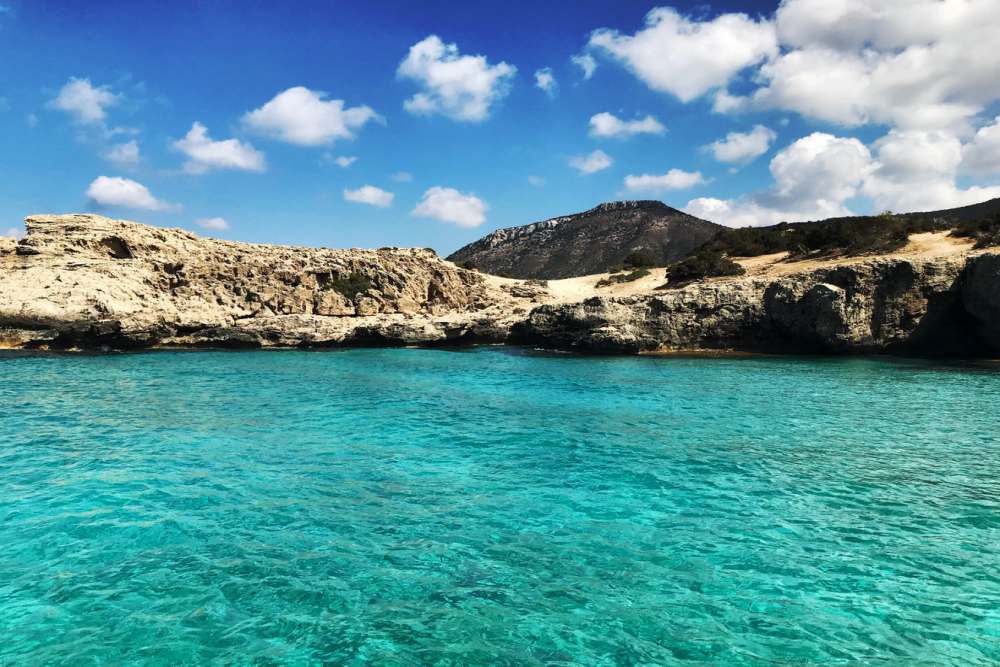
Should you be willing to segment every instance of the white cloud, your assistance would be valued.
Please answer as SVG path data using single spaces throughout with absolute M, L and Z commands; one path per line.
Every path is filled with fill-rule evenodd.
M 339 156 L 331 160 L 336 165 L 342 168 L 346 168 L 350 166 L 358 160 L 358 156 Z
M 343 189 L 343 196 L 346 201 L 365 204 L 381 208 L 385 208 L 391 205 L 394 198 L 394 194 L 371 185 L 365 185 L 355 190 Z
M 110 146 L 101 153 L 101 157 L 115 165 L 124 168 L 133 167 L 139 163 L 140 159 L 140 152 L 137 140 L 131 140 L 127 142 Z
M 416 217 L 429 218 L 463 227 L 476 227 L 482 225 L 486 220 L 487 203 L 470 193 L 464 193 L 452 188 L 435 186 L 425 192 L 421 200 L 410 214 Z
M 535 187 L 540 187 L 546 185 L 546 180 L 540 176 L 534 175 L 530 175 L 526 178 L 529 184 Z
M 661 122 L 650 114 L 641 119 L 636 119 L 628 121 L 624 121 L 607 112 L 602 112 L 590 117 L 590 136 L 595 137 L 604 137 L 625 138 L 640 134 L 646 134 L 661 135 L 665 133 L 666 129 Z
M 412 114 L 421 115 L 440 114 L 458 121 L 481 122 L 489 116 L 492 106 L 506 96 L 517 68 L 504 62 L 491 66 L 484 55 L 461 55 L 456 44 L 445 44 L 437 35 L 431 35 L 410 47 L 407 57 L 402 61 L 397 70 L 397 77 L 416 81 L 422 86 L 422 90 L 404 102 L 404 108 Z
M 584 80 L 589 80 L 593 75 L 597 67 L 597 61 L 591 54 L 587 53 L 571 56 L 571 62 L 580 68 L 582 72 Z
M 659 192 L 673 190 L 686 189 L 705 182 L 701 172 L 688 172 L 674 168 L 661 175 L 652 175 L 648 174 L 638 175 L 629 175 L 625 177 L 624 182 L 625 188 L 632 192 Z
M 716 141 L 706 147 L 718 161 L 731 164 L 745 165 L 767 152 L 776 135 L 773 131 L 762 125 L 756 125 L 751 131 L 746 133 L 732 132 L 728 133 L 724 139 Z
M 1000 12 L 994 0 L 783 0 L 771 21 L 755 21 L 742 14 L 727 14 L 705 21 L 692 20 L 667 7 L 650 11 L 646 27 L 629 36 L 607 29 L 594 31 L 588 45 L 619 59 L 652 89 L 674 94 L 685 103 L 715 89 L 714 110 L 723 114 L 752 108 L 793 110 L 807 117 L 846 126 L 880 123 L 903 130 L 946 129 L 962 135 L 970 132 L 976 117 L 1000 100 L 995 74 L 1000 70 L 1000 50 L 985 48 L 1000 32 Z M 744 96 L 730 94 L 727 84 L 742 70 L 749 67 L 753 88 Z
M 133 180 L 120 177 L 98 176 L 89 186 L 85 194 L 95 205 L 110 207 L 118 207 L 158 211 L 169 210 L 177 207 L 156 198 L 151 194 L 147 187 Z
M 5 230 L 3 234 L 0 234 L 0 236 L 10 237 L 15 239 L 19 239 L 23 237 L 24 231 L 22 228 L 10 227 Z
M 1000 17 L 995 0 L 855 0 L 786 0 L 777 11 L 776 22 L 781 41 L 789 48 L 761 68 L 758 79 L 764 86 L 752 95 L 756 106 L 790 109 L 810 117 L 850 126 L 872 123 L 886 123 L 904 129 L 968 129 L 969 121 L 1000 95 L 995 73 L 1000 70 L 1000 50 L 979 48 L 980 44 L 990 43 L 1000 31 Z
M 944 131 L 893 130 L 873 144 L 879 153 L 875 168 L 865 183 L 864 191 L 874 202 L 879 210 L 888 209 L 901 212 L 931 210 L 969 205 L 1000 196 L 1000 186 L 960 188 L 956 186 L 956 176 L 963 158 L 963 146 L 958 138 Z
M 570 158 L 569 165 L 577 170 L 582 174 L 592 174 L 610 167 L 613 163 L 613 159 L 603 151 L 596 150 L 585 156 L 575 156 Z
M 962 167 L 968 172 L 980 174 L 1000 174 L 1000 116 L 997 116 L 992 124 L 980 128 L 970 142 L 964 147 Z
M 248 128 L 261 134 L 289 143 L 302 146 L 312 146 L 327 145 L 339 139 L 353 139 L 357 131 L 370 121 L 381 121 L 381 117 L 368 106 L 345 107 L 344 100 L 326 100 L 327 93 L 311 90 L 300 85 L 281 92 L 261 107 L 244 115 L 243 122 Z
M 210 218 L 204 218 L 198 219 L 194 222 L 200 227 L 212 231 L 227 231 L 230 227 L 226 220 L 221 217 L 212 217 Z
M 963 145 L 955 135 L 941 130 L 892 130 L 873 144 L 876 156 L 856 138 L 837 137 L 824 133 L 814 133 L 795 142 L 773 158 L 769 167 L 775 182 L 770 189 L 741 198 L 729 200 L 702 198 L 691 200 L 684 209 L 691 214 L 731 226 L 752 226 L 854 215 L 847 204 L 856 195 L 866 195 L 877 211 L 888 209 L 900 212 L 936 210 L 972 204 L 1000 196 L 1000 186 L 957 187 L 956 177 L 963 159 Z
M 399 171 L 392 175 L 392 180 L 396 182 L 413 182 L 413 176 L 411 173 L 404 171 Z
M 769 167 L 775 183 L 770 189 L 741 199 L 725 200 L 710 198 L 700 198 L 689 201 L 685 209 L 690 214 L 730 226 L 761 226 L 786 221 L 797 221 L 821 219 L 852 214 L 846 205 L 847 201 L 857 195 L 863 183 L 876 167 L 869 149 L 855 138 L 844 138 L 817 132 L 800 139 L 778 153 L 771 162 Z
M 700 22 L 688 19 L 669 7 L 651 9 L 646 18 L 646 27 L 631 35 L 624 35 L 614 30 L 602 29 L 594 31 L 588 46 L 599 49 L 620 61 L 652 89 L 673 94 L 685 103 L 714 89 L 724 87 L 742 70 L 777 54 L 778 48 L 773 24 L 767 21 L 756 21 L 743 14 L 723 14 L 710 21 Z
M 256 150 L 248 143 L 233 139 L 214 141 L 208 134 L 207 127 L 196 121 L 184 138 L 173 142 L 172 148 L 184 154 L 189 158 L 184 167 L 185 171 L 192 174 L 201 174 L 214 169 L 233 169 L 251 171 L 263 171 L 267 168 L 264 154 Z
M 540 89 L 553 98 L 558 94 L 558 84 L 551 68 L 547 67 L 538 70 L 534 73 L 535 83 L 536 87 Z
M 114 93 L 106 86 L 94 87 L 89 79 L 72 77 L 63 86 L 55 98 L 48 102 L 47 107 L 71 114 L 77 122 L 85 124 L 94 124 L 103 122 L 106 117 L 106 108 L 120 103 L 120 96 Z

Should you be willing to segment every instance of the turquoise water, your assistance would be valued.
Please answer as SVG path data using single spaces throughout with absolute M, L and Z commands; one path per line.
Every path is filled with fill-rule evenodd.
M 163 353 L 111 356 L 0 356 L 0 664 L 627 664 L 997 664 L 1000 653 L 1000 368 L 863 359 L 672 359 L 541 356 L 494 349 L 457 352 L 396 349 L 335 352 Z

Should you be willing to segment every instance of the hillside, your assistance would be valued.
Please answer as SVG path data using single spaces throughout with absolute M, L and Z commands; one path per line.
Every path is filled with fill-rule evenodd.
M 1000 245 L 1000 198 L 969 206 L 935 211 L 846 217 L 807 222 L 785 223 L 770 226 L 720 229 L 714 237 L 691 252 L 689 256 L 669 268 L 667 274 L 671 284 L 680 285 L 707 277 L 740 274 L 742 269 L 730 258 L 755 257 L 783 252 L 788 259 L 851 257 L 892 253 L 905 246 L 912 235 L 934 232 L 950 232 L 951 236 L 971 239 L 978 248 Z
M 680 260 L 714 236 L 722 227 L 674 209 L 658 201 L 623 201 L 602 204 L 585 212 L 551 219 L 527 225 L 497 230 L 457 251 L 447 258 L 453 262 L 471 266 L 487 273 L 519 278 L 557 279 L 606 272 L 624 265 L 636 253 L 643 263 L 661 266 Z

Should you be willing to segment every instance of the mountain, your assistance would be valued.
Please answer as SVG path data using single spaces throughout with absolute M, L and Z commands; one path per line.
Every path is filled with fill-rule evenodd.
M 651 264 L 662 266 L 679 260 L 713 237 L 722 227 L 670 207 L 661 202 L 648 200 L 604 203 L 585 212 L 551 219 L 522 226 L 497 230 L 453 253 L 446 259 L 458 263 L 467 263 L 487 273 L 519 278 L 556 279 L 606 272 L 622 266 L 630 255 L 640 252 Z

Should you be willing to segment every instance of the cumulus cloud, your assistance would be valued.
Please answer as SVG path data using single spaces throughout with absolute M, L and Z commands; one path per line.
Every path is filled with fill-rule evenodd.
M 128 168 L 136 166 L 140 160 L 140 152 L 137 140 L 131 140 L 127 142 L 110 146 L 101 153 L 101 157 L 111 163 L 122 168 Z
M 748 109 L 781 109 L 795 111 L 807 117 L 846 126 L 879 123 L 902 129 L 949 129 L 960 134 L 968 133 L 975 118 L 1000 99 L 995 73 L 1000 70 L 1000 50 L 984 48 L 1000 31 L 1000 13 L 995 0 L 782 0 L 772 20 L 753 20 L 742 14 L 725 14 L 706 21 L 692 20 L 667 7 L 650 11 L 645 27 L 630 35 L 604 29 L 593 32 L 588 46 L 620 61 L 653 90 L 672 93 L 686 103 L 714 89 L 714 111 L 726 113 Z M 727 84 L 747 67 L 753 86 L 745 96 L 730 94 Z
M 591 34 L 589 46 L 609 55 L 619 61 L 652 89 L 670 93 L 686 103 L 714 89 L 724 87 L 742 70 L 778 54 L 778 46 L 773 23 L 766 21 L 756 21 L 743 14 L 723 14 L 709 21 L 694 21 L 667 7 L 653 9 L 646 15 L 646 26 L 630 36 L 614 30 L 600 29 Z
M 631 192 L 659 192 L 689 188 L 705 182 L 701 172 L 688 172 L 674 168 L 661 175 L 644 174 L 640 175 L 629 175 L 625 177 L 624 182 L 625 188 Z
M 609 138 L 625 138 L 640 134 L 663 135 L 667 130 L 661 122 L 651 115 L 647 115 L 643 118 L 626 121 L 620 119 L 608 112 L 602 112 L 590 117 L 590 135 L 594 137 Z
M 56 97 L 48 102 L 47 107 L 70 114 L 78 122 L 84 124 L 95 124 L 103 122 L 107 116 L 106 109 L 119 103 L 121 98 L 106 86 L 94 86 L 88 78 L 78 78 L 72 77 L 62 87 Z
M 613 163 L 613 159 L 603 151 L 596 150 L 587 155 L 570 157 L 569 165 L 584 175 L 595 173 L 610 167 Z
M 741 199 L 727 200 L 712 198 L 700 198 L 689 201 L 685 209 L 690 214 L 734 227 L 767 225 L 785 221 L 798 221 L 850 215 L 846 202 L 857 195 L 863 183 L 876 166 L 868 148 L 858 140 L 817 132 L 800 139 L 778 153 L 771 161 L 769 169 L 775 182 L 770 189 Z
M 901 212 L 935 210 L 967 205 L 1000 196 L 1000 186 L 958 187 L 956 180 L 963 158 L 963 144 L 955 135 L 943 130 L 894 130 L 873 143 L 875 153 L 855 138 L 840 137 L 818 132 L 802 138 L 777 154 L 769 165 L 775 183 L 767 190 L 737 199 L 700 198 L 689 201 L 685 210 L 693 215 L 731 226 L 753 226 L 854 215 L 847 202 L 859 195 L 868 196 L 876 211 L 888 209 Z
M 980 128 L 970 142 L 964 147 L 962 167 L 969 172 L 979 174 L 1000 174 L 1000 116 L 997 116 L 992 124 Z
M 873 144 L 877 151 L 877 160 L 873 171 L 864 184 L 864 193 L 872 198 L 878 208 L 899 211 L 919 211 L 964 206 L 1000 196 L 1000 186 L 960 188 L 956 186 L 956 177 L 963 158 L 963 146 L 958 138 L 944 131 L 908 130 L 893 130 Z
M 369 106 L 345 107 L 344 100 L 326 100 L 327 93 L 311 90 L 300 85 L 281 92 L 261 107 L 245 114 L 243 120 L 246 127 L 260 134 L 299 146 L 314 146 L 327 145 L 341 139 L 353 139 L 356 133 L 370 121 L 382 121 L 381 117 Z
M 202 218 L 195 221 L 199 227 L 212 231 L 227 231 L 230 227 L 226 220 L 221 217 L 212 217 L 210 218 Z
M 718 161 L 731 164 L 745 165 L 767 152 L 776 135 L 773 131 L 762 125 L 756 125 L 751 131 L 746 133 L 734 132 L 728 133 L 724 139 L 713 142 L 706 147 Z
M 549 96 L 554 98 L 558 92 L 558 84 L 551 68 L 547 67 L 538 70 L 534 73 L 535 85 Z
M 214 169 L 231 169 L 251 171 L 263 171 L 267 168 L 264 154 L 258 151 L 251 145 L 236 139 L 212 140 L 208 134 L 207 127 L 196 121 L 184 138 L 172 143 L 173 149 L 187 156 L 188 160 L 183 167 L 186 172 L 194 174 L 201 174 Z
M 357 189 L 343 189 L 343 196 L 346 201 L 365 204 L 381 208 L 389 207 L 392 203 L 394 198 L 394 194 L 371 185 L 365 185 Z
M 404 108 L 412 114 L 421 115 L 440 114 L 455 120 L 469 122 L 479 122 L 487 119 L 493 106 L 506 96 L 517 69 L 504 61 L 492 66 L 484 55 L 461 55 L 456 44 L 445 44 L 437 35 L 431 35 L 410 47 L 407 57 L 400 64 L 396 72 L 399 78 L 412 80 L 420 84 L 422 90 L 405 101 Z
M 93 204 L 103 207 L 116 207 L 137 209 L 153 211 L 163 211 L 177 208 L 176 206 L 160 200 L 153 196 L 146 186 L 133 180 L 119 177 L 98 176 L 88 187 L 86 195 Z
M 761 68 L 758 78 L 764 86 L 752 96 L 758 106 L 786 108 L 814 118 L 850 126 L 873 122 L 891 124 L 903 129 L 966 129 L 969 120 L 1000 96 L 995 73 L 1000 70 L 1000 51 L 977 47 L 990 42 L 1000 30 L 1000 17 L 995 0 L 942 1 L 938 0 L 843 0 L 833 3 L 822 0 L 785 0 L 776 13 L 777 31 L 787 50 Z
M 593 75 L 597 67 L 597 61 L 591 54 L 587 53 L 571 56 L 571 62 L 582 70 L 584 80 L 589 80 Z
M 427 190 L 418 204 L 410 214 L 416 217 L 428 218 L 469 228 L 480 226 L 486 221 L 487 204 L 471 193 L 464 193 L 452 188 L 435 186 Z

